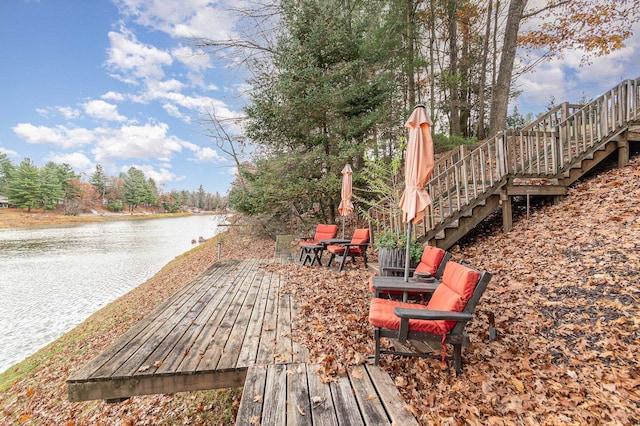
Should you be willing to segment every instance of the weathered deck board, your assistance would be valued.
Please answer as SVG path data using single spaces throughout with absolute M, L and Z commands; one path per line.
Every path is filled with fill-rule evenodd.
M 257 365 L 249 368 L 236 423 L 240 425 L 253 424 L 278 425 L 417 425 L 415 418 L 404 408 L 401 397 L 388 375 L 375 366 L 369 365 L 354 367 L 348 375 L 328 384 L 323 383 L 317 373 L 319 366 L 300 363 L 291 364 Z

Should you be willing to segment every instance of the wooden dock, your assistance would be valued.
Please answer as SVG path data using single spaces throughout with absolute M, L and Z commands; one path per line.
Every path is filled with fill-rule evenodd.
M 289 295 L 280 294 L 280 277 L 259 267 L 260 261 L 254 260 L 239 261 L 229 260 L 215 263 L 191 284 L 185 286 L 126 333 L 111 347 L 74 374 L 67 380 L 69 400 L 76 401 L 97 399 L 116 400 L 136 395 L 155 394 L 220 388 L 243 387 L 248 366 L 256 364 L 300 362 L 308 358 L 301 347 L 291 340 L 291 329 L 293 306 Z
M 325 383 L 317 373 L 318 366 L 307 365 L 309 353 L 292 338 L 295 308 L 292 298 L 280 291 L 281 283 L 279 274 L 259 267 L 274 260 L 228 260 L 217 262 L 190 284 L 186 285 L 118 339 L 113 345 L 72 375 L 67 381 L 69 400 L 73 402 L 98 399 L 117 402 L 136 395 L 155 394 L 170 394 L 178 392 L 225 388 L 244 387 L 236 424 L 284 425 L 289 424 L 409 425 L 418 424 L 406 409 L 390 377 L 376 366 L 354 366 L 347 376 Z

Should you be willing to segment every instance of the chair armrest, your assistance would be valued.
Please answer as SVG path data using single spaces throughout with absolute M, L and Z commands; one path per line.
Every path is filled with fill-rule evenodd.
M 442 311 L 422 309 L 401 308 L 397 307 L 393 309 L 395 315 L 401 318 L 401 320 L 398 332 L 398 341 L 401 343 L 405 343 L 408 337 L 409 329 L 409 319 L 424 320 L 443 320 L 468 321 L 472 319 L 472 314 L 463 312 Z
M 465 321 L 469 321 L 473 318 L 472 314 L 463 312 L 441 311 L 436 310 L 404 308 L 396 307 L 394 310 L 394 314 L 400 318 L 423 320 L 442 320 Z

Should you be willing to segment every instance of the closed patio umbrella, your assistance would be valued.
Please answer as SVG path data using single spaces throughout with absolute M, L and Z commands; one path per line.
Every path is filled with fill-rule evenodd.
M 425 213 L 425 209 L 431 204 L 432 200 L 425 188 L 434 167 L 434 152 L 430 129 L 432 123 L 423 104 L 418 104 L 404 126 L 409 129 L 409 136 L 405 159 L 405 190 L 398 206 L 403 210 L 403 219 L 407 224 L 407 237 L 406 256 L 404 280 L 408 281 L 410 258 L 411 227 L 413 223 L 421 223 Z
M 354 207 L 351 201 L 352 191 L 352 175 L 353 173 L 350 164 L 346 164 L 342 171 L 341 203 L 338 208 L 339 213 L 342 217 L 342 238 L 345 239 L 345 217 L 349 215 L 354 211 Z

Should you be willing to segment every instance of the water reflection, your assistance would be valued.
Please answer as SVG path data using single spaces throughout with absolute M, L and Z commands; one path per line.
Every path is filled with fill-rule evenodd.
M 222 216 L 203 215 L 175 218 L 94 223 L 64 227 L 29 229 L 0 230 L 0 261 L 2 265 L 0 278 L 0 372 L 18 362 L 80 323 L 95 311 L 148 279 L 175 257 L 193 247 L 192 239 L 209 238 L 218 233 L 218 224 L 225 220 Z

